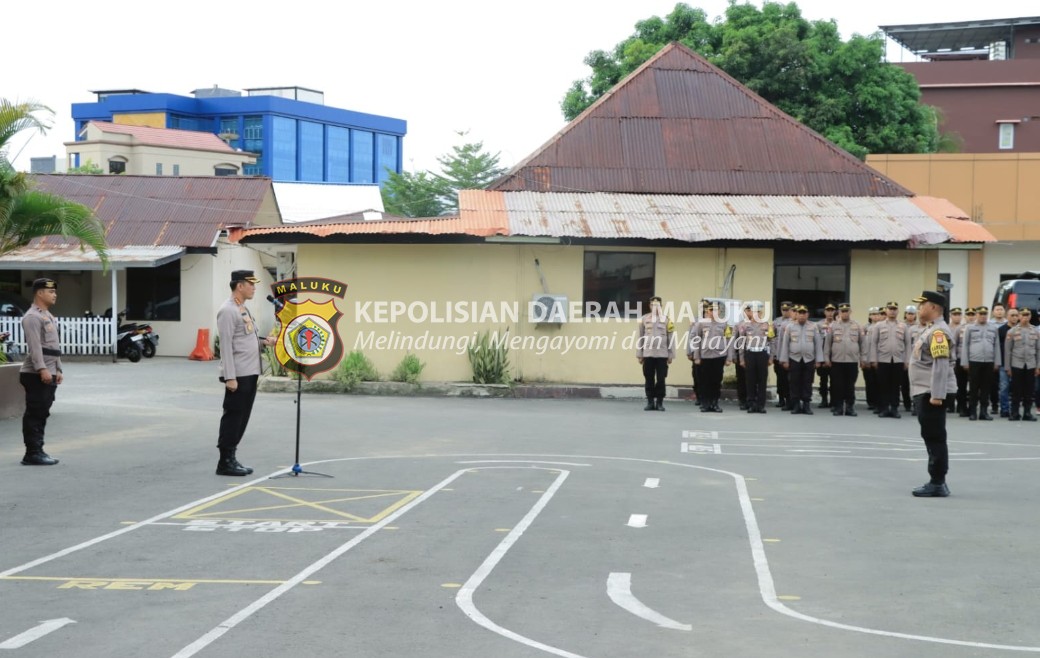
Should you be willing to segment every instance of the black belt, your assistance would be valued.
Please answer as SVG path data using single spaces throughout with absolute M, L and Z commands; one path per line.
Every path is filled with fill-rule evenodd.
M 62 356 L 61 351 L 56 349 L 50 348 L 41 348 L 42 353 L 45 355 L 58 357 Z

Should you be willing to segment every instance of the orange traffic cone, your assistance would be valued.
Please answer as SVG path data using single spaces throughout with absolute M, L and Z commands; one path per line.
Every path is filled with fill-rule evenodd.
M 198 329 L 197 343 L 195 348 L 188 358 L 191 360 L 198 360 L 205 361 L 214 360 L 214 356 L 212 351 L 209 346 L 209 338 L 210 334 L 209 329 Z

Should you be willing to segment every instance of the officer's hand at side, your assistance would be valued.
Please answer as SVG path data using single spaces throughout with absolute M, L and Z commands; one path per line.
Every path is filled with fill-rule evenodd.
M 644 358 L 642 357 L 637 357 L 637 360 L 639 364 L 643 364 L 644 362 Z
M 789 369 L 789 362 L 785 362 L 787 361 L 783 362 L 782 361 L 782 366 L 785 370 Z
M 1011 376 L 1012 375 L 1011 368 L 1006 368 L 1005 371 L 1008 375 L 1009 376 Z
M 699 359 L 695 359 L 695 361 L 694 361 L 696 365 L 701 365 L 702 361 Z
M 39 372 L 41 379 L 42 383 L 47 384 L 52 384 L 52 376 L 48 369 L 41 369 Z
M 929 402 L 933 406 L 941 406 L 945 404 L 945 399 L 930 398 Z
M 694 361 L 694 356 L 691 354 L 687 354 L 687 356 L 688 360 L 693 361 Z
M 232 392 L 236 392 L 238 387 L 236 379 L 229 379 L 231 380 L 226 380 L 225 384 L 228 391 Z
M 828 361 L 826 361 L 824 365 L 826 366 L 824 367 L 831 368 L 832 366 L 832 362 Z
M 673 360 L 672 358 L 668 358 L 667 360 L 667 364 L 670 365 L 672 364 Z
M 60 371 L 56 376 L 55 379 L 55 383 L 59 385 L 62 384 L 63 380 L 63 375 Z
M 265 337 L 263 342 L 265 346 L 275 346 L 277 343 L 277 339 L 273 337 Z

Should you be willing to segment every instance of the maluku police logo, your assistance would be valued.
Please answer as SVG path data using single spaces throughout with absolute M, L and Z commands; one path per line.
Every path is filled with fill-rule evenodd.
M 276 316 L 280 323 L 278 341 L 275 347 L 276 359 L 288 370 L 299 373 L 309 380 L 318 374 L 334 368 L 343 357 L 343 345 L 338 333 L 338 321 L 343 315 L 336 306 L 333 297 L 344 298 L 347 285 L 333 280 L 320 278 L 303 278 L 277 282 L 271 286 L 276 298 Z M 325 301 L 297 298 L 302 294 L 326 295 L 331 297 Z

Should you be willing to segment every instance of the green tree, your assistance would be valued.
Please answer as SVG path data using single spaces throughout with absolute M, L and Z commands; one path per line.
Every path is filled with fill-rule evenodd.
M 704 11 L 680 2 L 666 18 L 654 17 L 637 22 L 635 33 L 610 51 L 594 50 L 583 60 L 593 70 L 589 79 L 574 81 L 560 105 L 569 121 L 668 43 L 677 40 L 697 52 L 774 105 L 856 156 L 864 159 L 867 153 L 906 153 L 935 152 L 943 142 L 933 109 L 920 103 L 920 91 L 912 75 L 883 61 L 884 41 L 880 34 L 854 36 L 843 42 L 834 21 L 807 21 L 795 3 L 765 2 L 761 8 L 731 0 L 723 18 L 710 23 Z
M 89 246 L 97 252 L 103 265 L 107 269 L 108 262 L 107 247 L 102 224 L 87 207 L 34 189 L 31 180 L 26 174 L 16 171 L 8 159 L 7 150 L 11 140 L 18 133 L 27 129 L 47 132 L 48 124 L 37 115 L 42 113 L 54 114 L 49 108 L 34 102 L 13 103 L 5 99 L 0 99 L 0 256 L 27 245 L 35 238 L 56 235 L 79 241 L 82 248 Z
M 443 201 L 444 187 L 441 181 L 426 172 L 413 173 L 409 172 L 391 173 L 381 190 L 384 206 L 387 213 L 404 217 L 435 217 L 444 213 L 447 207 Z
M 68 169 L 67 174 L 80 174 L 97 175 L 104 174 L 104 171 L 101 166 L 95 163 L 92 160 L 88 159 L 82 165 Z

